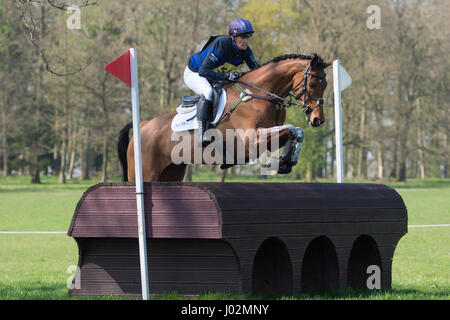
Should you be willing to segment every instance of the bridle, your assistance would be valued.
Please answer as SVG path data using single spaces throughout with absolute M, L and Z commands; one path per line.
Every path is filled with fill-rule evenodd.
M 310 75 L 321 80 L 326 79 L 326 73 L 322 76 L 315 74 L 309 71 L 311 67 L 311 61 L 306 68 L 304 72 L 302 80 L 295 85 L 292 90 L 294 94 L 289 93 L 289 95 L 299 101 L 303 96 L 302 104 L 302 108 L 309 118 L 312 112 L 317 108 L 324 105 L 324 99 L 315 97 L 308 93 L 307 88 L 307 75 Z M 314 107 L 310 107 L 306 102 L 306 97 L 308 97 L 318 102 Z M 295 94 L 295 91 L 300 85 L 302 90 L 297 94 Z

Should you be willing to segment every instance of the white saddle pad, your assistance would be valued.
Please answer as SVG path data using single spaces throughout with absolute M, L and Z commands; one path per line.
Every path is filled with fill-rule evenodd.
M 195 107 L 192 111 L 185 113 L 177 113 L 173 119 L 171 125 L 172 130 L 177 132 L 189 130 L 198 129 L 197 114 L 197 108 Z M 217 123 L 224 111 L 226 103 L 226 90 L 222 89 L 218 104 L 217 113 L 213 122 L 211 123 L 214 125 Z

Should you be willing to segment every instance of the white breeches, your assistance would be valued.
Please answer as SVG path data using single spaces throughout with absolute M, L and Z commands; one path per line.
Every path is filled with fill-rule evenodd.
M 206 78 L 199 76 L 199 74 L 190 70 L 187 66 L 184 72 L 184 83 L 192 90 L 196 93 L 196 94 L 201 95 L 203 94 L 207 100 L 212 101 L 213 99 L 213 90 L 211 86 L 211 85 Z

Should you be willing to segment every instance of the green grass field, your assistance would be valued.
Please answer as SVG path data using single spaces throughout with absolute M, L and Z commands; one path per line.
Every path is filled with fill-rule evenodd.
M 76 299 L 68 297 L 66 283 L 73 273 L 70 268 L 77 264 L 78 254 L 76 243 L 73 239 L 64 234 L 0 234 L 0 299 Z M 429 227 L 425 228 L 409 228 L 408 234 L 401 239 L 395 252 L 392 273 L 392 291 L 355 292 L 336 292 L 329 295 L 282 297 L 284 299 L 444 299 L 450 299 L 450 227 Z M 89 186 L 98 183 L 98 180 L 81 181 L 75 179 L 70 181 L 65 185 L 59 185 L 54 177 L 43 177 L 41 185 L 29 185 L 29 177 L 0 178 L 0 231 L 67 231 L 76 205 L 82 194 Z M 408 225 L 450 224 L 450 180 L 435 179 L 411 180 L 405 183 L 383 182 L 393 187 L 400 193 L 408 209 Z M 198 299 L 255 299 L 268 297 L 251 297 L 232 295 L 221 293 L 212 293 L 198 297 Z M 194 181 L 217 181 L 219 176 L 207 173 L 194 177 Z M 228 181 L 263 181 L 244 177 L 229 176 Z M 157 299 L 185 299 L 175 293 L 170 293 Z M 268 177 L 267 181 L 293 181 L 276 177 Z

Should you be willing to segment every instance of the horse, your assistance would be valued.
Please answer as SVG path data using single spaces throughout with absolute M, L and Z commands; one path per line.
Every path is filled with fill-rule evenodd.
M 272 138 L 276 135 L 278 139 L 278 148 L 284 147 L 283 153 L 280 158 L 278 173 L 284 174 L 290 172 L 292 167 L 296 164 L 303 138 L 303 130 L 290 124 L 283 126 L 286 116 L 286 107 L 293 105 L 300 107 L 305 112 L 307 123 L 313 127 L 318 127 L 325 122 L 323 110 L 324 101 L 323 96 L 327 84 L 325 69 L 331 65 L 334 60 L 326 61 L 316 54 L 308 56 L 300 54 L 289 54 L 276 57 L 252 70 L 242 74 L 235 83 L 227 83 L 222 86 L 226 91 L 227 102 L 222 117 L 214 128 L 223 138 L 223 145 L 236 145 L 226 140 L 226 130 L 251 130 L 255 133 L 253 140 L 249 137 L 244 137 L 245 155 L 245 161 L 249 162 L 251 145 L 259 146 L 261 153 L 266 149 L 272 151 Z M 178 142 L 173 139 L 172 134 L 171 123 L 176 113 L 160 115 L 148 121 L 140 121 L 142 169 L 143 181 L 147 182 L 156 181 L 183 181 L 188 163 L 173 162 L 173 151 Z M 128 123 L 120 132 L 117 148 L 120 162 L 123 170 L 123 181 L 134 181 L 135 177 L 133 140 L 129 139 L 129 131 L 132 127 L 132 123 Z M 196 135 L 193 129 L 187 133 L 192 139 L 191 150 L 186 151 L 194 154 Z M 222 164 L 221 169 L 225 169 L 236 164 L 227 162 L 227 164 Z M 250 100 L 242 99 L 242 94 L 249 95 Z M 293 102 L 292 98 L 302 103 L 300 104 Z

